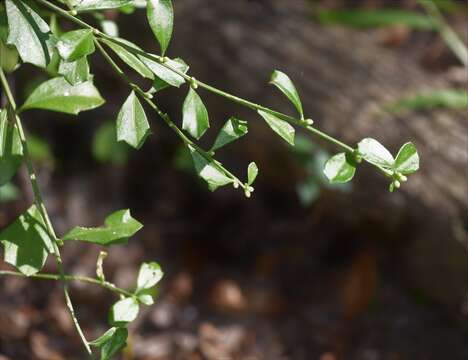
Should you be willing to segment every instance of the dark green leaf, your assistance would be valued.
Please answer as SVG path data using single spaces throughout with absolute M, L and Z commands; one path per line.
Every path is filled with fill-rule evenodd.
M 151 288 L 157 284 L 163 277 L 163 273 L 158 263 L 154 262 L 149 263 L 143 263 L 140 268 L 137 281 L 137 292 L 142 290 Z
M 353 177 L 355 173 L 356 169 L 354 163 L 347 154 L 343 153 L 339 153 L 330 158 L 326 163 L 323 171 L 325 175 L 331 183 L 344 183 L 350 181 Z
M 464 90 L 448 89 L 442 90 L 434 90 L 429 92 L 418 94 L 414 96 L 403 99 L 387 106 L 385 108 L 391 112 L 398 113 L 404 110 L 420 110 L 439 108 L 468 109 L 468 91 Z
M 386 168 L 391 168 L 394 163 L 394 159 L 390 152 L 381 144 L 377 140 L 370 138 L 364 138 L 358 145 L 358 150 L 360 155 L 367 161 L 372 164 Z
M 124 141 L 136 149 L 140 149 L 149 134 L 150 134 L 150 128 L 143 108 L 133 90 L 121 108 L 117 118 L 117 141 Z
M 416 172 L 419 168 L 419 156 L 416 147 L 410 141 L 402 146 L 397 154 L 394 166 L 394 170 L 404 175 L 407 175 Z
M 24 2 L 19 0 L 6 0 L 6 9 L 8 18 L 9 28 L 8 44 L 15 45 L 22 60 L 40 67 L 46 67 L 51 60 L 53 48 L 55 44 L 55 40 L 51 35 L 50 29 L 46 22 Z
M 31 134 L 28 134 L 27 141 L 28 148 L 31 158 L 35 161 L 39 163 L 46 163 L 52 165 L 54 161 L 54 157 L 48 142 L 43 139 Z
M 5 72 L 9 73 L 15 70 L 18 64 L 19 58 L 18 52 L 17 51 L 15 47 L 6 45 L 2 39 L 0 39 L 0 66 Z
M 392 9 L 382 9 L 380 10 L 342 10 L 320 11 L 318 15 L 320 21 L 327 24 L 339 24 L 354 27 L 363 28 L 401 25 L 420 30 L 433 30 L 437 28 L 436 22 L 431 17 L 414 12 Z
M 184 102 L 183 107 L 183 129 L 187 131 L 190 135 L 197 139 L 200 139 L 209 127 L 209 119 L 207 110 L 201 99 L 192 87 L 190 87 L 188 94 Z
M 248 169 L 248 185 L 252 185 L 258 175 L 258 170 L 259 172 L 257 165 L 253 162 L 249 164 Z
M 89 29 L 83 29 L 81 30 L 76 30 L 67 32 L 62 35 L 57 43 L 57 49 L 61 57 L 65 60 L 70 61 L 74 61 L 84 56 L 90 55 L 95 51 L 93 30 Z
M 101 227 L 95 228 L 76 227 L 64 235 L 62 239 L 65 240 L 78 240 L 97 244 L 105 246 L 118 243 L 125 243 L 129 237 L 133 236 L 138 231 L 142 228 L 142 224 L 133 218 L 132 217 L 129 210 L 120 210 L 113 213 L 105 219 L 105 225 Z
M 136 319 L 138 315 L 139 309 L 139 305 L 135 298 L 131 297 L 120 300 L 114 304 L 111 309 L 109 316 L 109 321 L 112 325 L 120 327 L 126 326 L 129 323 Z
M 66 80 L 72 85 L 76 85 L 89 80 L 90 76 L 89 69 L 89 65 L 86 57 L 82 57 L 75 61 L 69 62 L 62 60 L 59 67 L 58 72 L 61 76 L 62 74 Z
M 231 117 L 224 125 L 221 129 L 217 137 L 211 150 L 214 151 L 242 137 L 248 133 L 247 122 L 233 117 Z
M 226 185 L 233 182 L 233 180 L 217 167 L 215 163 L 211 161 L 209 161 L 203 156 L 194 148 L 190 146 L 189 149 L 191 153 L 197 174 L 203 179 L 207 182 L 209 189 L 212 191 L 216 190 L 218 187 Z
M 15 174 L 22 163 L 23 157 L 22 145 L 17 128 L 13 123 L 9 121 L 7 111 L 6 109 L 0 109 L 0 186 L 1 186 L 8 182 Z
M 122 165 L 127 161 L 129 148 L 124 144 L 117 142 L 117 136 L 115 122 L 108 121 L 101 126 L 96 132 L 93 141 L 92 149 L 93 155 L 97 161 L 104 162 L 110 162 L 117 165 Z
M 53 252 L 52 241 L 47 232 L 39 212 L 34 205 L 31 208 L 0 233 L 0 241 L 4 246 L 4 261 L 16 267 L 22 273 L 27 276 L 33 275 L 41 270 L 45 263 L 48 252 Z
M 89 345 L 97 347 L 100 347 L 110 340 L 115 333 L 117 329 L 116 327 L 111 327 L 113 328 L 108 329 L 105 333 L 98 338 L 94 340 L 89 342 Z
M 154 79 L 153 73 L 138 57 L 123 47 L 119 45 L 114 42 L 104 39 L 100 40 L 111 48 L 119 57 L 123 61 L 130 67 L 140 74 L 142 76 L 149 79 Z M 130 46 L 140 49 L 137 46 L 122 39 L 119 39 L 120 42 L 123 42 Z
M 303 112 L 302 104 L 300 98 L 296 89 L 293 83 L 289 77 L 281 71 L 276 70 L 272 73 L 270 83 L 276 86 L 293 104 L 296 108 L 302 118 L 304 117 Z
M 166 51 L 172 36 L 173 28 L 173 20 L 174 16 L 172 4 L 171 0 L 148 0 L 147 5 L 147 15 L 148 21 L 153 32 L 160 45 L 161 49 L 161 54 L 164 55 Z
M 177 74 L 163 65 L 155 61 L 149 59 L 143 56 L 139 55 L 139 59 L 160 79 L 171 86 L 178 87 L 185 83 L 185 79 L 181 76 Z M 188 66 L 180 60 L 167 60 L 166 63 L 168 65 L 185 73 L 188 69 Z
M 73 86 L 68 83 L 64 78 L 60 77 L 48 80 L 37 87 L 28 98 L 22 108 L 24 110 L 35 108 L 62 112 L 75 115 L 82 111 L 93 109 L 100 106 L 105 102 L 102 98 L 100 94 L 91 81 L 89 81 Z
M 132 3 L 132 0 L 73 0 L 71 2 L 74 7 L 74 9 L 80 12 L 83 11 L 90 11 L 97 10 L 112 9 L 119 8 Z
M 294 145 L 295 129 L 287 122 L 269 113 L 259 110 L 258 112 L 264 119 L 273 131 L 274 131 L 286 141 L 291 145 Z

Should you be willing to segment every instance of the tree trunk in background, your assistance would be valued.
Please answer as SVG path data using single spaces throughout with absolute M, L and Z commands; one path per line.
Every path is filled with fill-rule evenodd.
M 276 90 L 266 85 L 271 71 L 277 68 L 289 74 L 299 90 L 307 116 L 313 118 L 316 126 L 354 145 L 363 137 L 375 137 L 395 152 L 405 141 L 414 141 L 421 155 L 421 170 L 394 195 L 387 192 L 387 179 L 363 165 L 356 177 L 354 191 L 351 195 L 325 195 L 326 207 L 345 209 L 341 221 L 354 224 L 370 221 L 391 228 L 400 238 L 392 239 L 401 251 L 395 265 L 413 285 L 438 301 L 460 307 L 468 291 L 468 180 L 468 124 L 466 112 L 438 110 L 395 116 L 378 114 L 379 105 L 419 91 L 453 86 L 444 76 L 424 72 L 413 49 L 388 49 L 381 45 L 376 34 L 318 25 L 314 23 L 306 3 L 298 0 L 256 1 L 183 0 L 176 3 L 175 42 L 170 52 L 182 57 L 192 66 L 191 73 L 197 77 L 232 92 L 287 112 L 293 109 Z M 246 157 L 262 158 L 260 165 L 268 180 L 268 163 L 278 162 L 277 152 L 287 153 L 280 139 L 264 125 L 258 116 L 201 91 L 208 104 L 213 125 L 217 127 L 231 114 L 251 120 L 251 135 L 259 140 L 245 147 Z

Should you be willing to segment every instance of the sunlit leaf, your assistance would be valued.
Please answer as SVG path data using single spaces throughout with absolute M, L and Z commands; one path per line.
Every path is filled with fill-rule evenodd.
M 80 11 L 78 12 L 85 11 L 102 10 L 107 9 L 111 9 L 120 8 L 127 5 L 132 3 L 132 0 L 72 0 L 71 2 L 75 10 Z
M 167 82 L 158 76 L 157 73 L 166 74 L 168 69 L 164 69 L 164 72 L 156 72 L 155 71 L 156 75 L 154 79 L 152 88 L 156 92 L 160 91 L 168 87 L 173 86 L 179 86 L 185 82 L 183 78 L 176 74 L 176 78 L 174 78 L 173 71 L 169 78 L 176 81 L 172 83 L 177 85 L 172 85 Z M 186 74 L 190 67 L 180 58 L 176 58 L 172 60 L 167 60 L 166 64 L 167 64 L 176 69 Z M 157 69 L 154 66 L 153 69 Z
M 93 109 L 100 106 L 105 102 L 96 88 L 91 81 L 84 82 L 74 86 L 70 85 L 64 78 L 61 77 L 48 80 L 37 87 L 30 95 L 21 109 L 24 110 L 36 108 L 72 114 L 77 114 L 82 111 Z
M 89 66 L 88 62 L 86 57 L 82 57 L 75 61 L 70 62 L 62 60 L 60 63 L 58 71 L 59 74 L 64 76 L 64 78 L 72 85 L 76 85 L 88 81 L 90 77 Z
M 216 190 L 218 187 L 226 185 L 233 182 L 233 180 L 217 167 L 215 163 L 211 161 L 209 161 L 203 156 L 194 148 L 190 147 L 189 149 L 191 153 L 195 168 L 198 175 L 207 182 L 209 189 L 212 191 Z
M 370 138 L 364 138 L 358 145 L 358 150 L 360 155 L 367 161 L 372 164 L 383 167 L 388 168 L 392 167 L 394 163 L 394 159 L 390 152 L 381 144 L 377 140 Z
M 172 36 L 173 28 L 173 22 L 174 14 L 171 0 L 148 0 L 147 5 L 147 15 L 148 21 L 153 32 L 160 45 L 161 49 L 161 54 L 164 55 L 166 51 Z
M 163 277 L 163 273 L 158 263 L 154 262 L 144 263 L 140 266 L 137 282 L 137 292 L 142 290 L 151 288 L 157 284 Z
M 280 136 L 287 142 L 291 145 L 294 145 L 295 129 L 287 122 L 267 112 L 262 111 L 258 109 L 258 112 L 264 119 L 273 131 L 274 131 Z
M 41 17 L 24 2 L 19 0 L 5 0 L 7 14 L 9 27 L 9 35 L 7 40 L 8 44 L 15 45 L 23 62 L 31 63 L 40 67 L 46 67 L 51 60 L 54 45 L 56 40 L 53 38 L 48 25 Z
M 76 30 L 65 33 L 60 37 L 57 43 L 57 49 L 61 57 L 65 60 L 70 61 L 74 61 L 84 56 L 90 55 L 95 51 L 93 30 L 89 29 L 79 29 L 81 30 Z
M 185 79 L 181 76 L 177 74 L 163 65 L 146 57 L 139 55 L 139 59 L 160 79 L 171 86 L 178 87 L 185 83 Z M 166 64 L 170 66 L 183 72 L 185 72 L 188 70 L 188 66 L 180 61 L 174 60 L 167 60 Z
M 75 227 L 64 235 L 62 239 L 65 240 L 78 240 L 106 246 L 118 243 L 126 243 L 128 238 L 132 236 L 144 226 L 132 217 L 129 210 L 120 210 L 113 213 L 106 218 L 104 226 L 95 228 Z
M 302 119 L 304 117 L 302 104 L 296 88 L 291 80 L 287 75 L 280 71 L 276 70 L 271 75 L 270 83 L 276 86 L 293 104 L 296 108 Z
M 408 142 L 401 147 L 396 157 L 394 166 L 394 170 L 404 175 L 407 175 L 416 172 L 419 168 L 419 156 L 416 148 L 413 143 Z
M 137 318 L 139 310 L 139 305 L 137 301 L 133 297 L 129 297 L 121 300 L 114 304 L 111 309 L 109 316 L 109 321 L 112 325 L 120 327 L 125 326 Z
M 44 265 L 47 258 L 48 252 L 53 252 L 52 241 L 47 232 L 38 209 L 33 205 L 28 211 L 24 213 L 16 220 L 4 230 L 0 232 L 0 241 L 4 246 L 4 261 L 16 267 L 22 273 L 28 277 L 40 271 Z
M 117 119 L 117 141 L 124 141 L 128 144 L 137 149 L 141 148 L 148 135 L 150 134 L 150 127 L 144 110 L 134 91 L 132 91 L 120 110 Z
M 253 162 L 249 164 L 248 169 L 248 185 L 252 185 L 257 177 L 259 171 L 257 166 L 256 163 Z
M 207 110 L 201 99 L 194 89 L 190 87 L 187 97 L 185 99 L 183 106 L 183 124 L 182 128 L 188 132 L 192 136 L 197 139 L 200 139 L 209 127 L 209 119 Z
M 89 342 L 89 345 L 97 347 L 100 347 L 110 340 L 115 333 L 117 329 L 116 327 L 111 327 L 113 328 L 108 329 L 105 333 L 98 338 L 94 340 Z
M 242 137 L 248 133 L 247 122 L 233 117 L 231 117 L 224 125 L 221 129 L 217 137 L 211 150 L 214 151 Z
M 356 170 L 354 163 L 347 154 L 343 153 L 339 153 L 330 158 L 326 163 L 323 171 L 325 175 L 331 183 L 345 183 L 349 181 L 353 178 Z

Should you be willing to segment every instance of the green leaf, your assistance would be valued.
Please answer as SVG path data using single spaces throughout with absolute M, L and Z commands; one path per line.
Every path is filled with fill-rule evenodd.
M 14 71 L 18 65 L 19 57 L 18 53 L 15 47 L 6 45 L 3 41 L 4 40 L 0 39 L 0 66 L 5 72 L 9 73 Z
M 28 98 L 22 108 L 24 110 L 36 108 L 78 115 L 79 112 L 96 108 L 100 106 L 105 102 L 91 81 L 84 82 L 74 86 L 70 85 L 64 78 L 60 77 L 48 80 L 37 87 Z
M 84 56 L 90 55 L 95 51 L 93 30 L 89 29 L 83 29 L 81 30 L 76 30 L 67 32 L 62 35 L 57 43 L 57 49 L 61 57 L 65 60 L 70 61 L 74 61 Z
M 0 187 L 0 203 L 2 203 L 16 200 L 21 196 L 21 192 L 13 183 L 9 182 L 7 182 L 7 183 L 1 186 Z
M 358 145 L 358 150 L 360 155 L 367 161 L 372 164 L 386 168 L 391 168 L 394 163 L 394 159 L 390 152 L 381 144 L 377 140 L 370 138 L 364 138 Z
M 123 327 L 134 320 L 135 320 L 138 315 L 139 309 L 139 305 L 135 298 L 129 297 L 119 301 L 112 306 L 109 316 L 109 321 L 113 326 Z
M 120 110 L 117 119 L 117 141 L 124 141 L 134 148 L 140 149 L 150 132 L 149 124 L 143 108 L 134 91 L 132 91 Z
M 28 134 L 27 141 L 28 148 L 31 158 L 35 161 L 39 163 L 48 163 L 50 166 L 54 161 L 54 157 L 51 149 L 47 141 L 32 134 Z
M 264 119 L 273 131 L 274 131 L 285 140 L 285 141 L 294 146 L 295 129 L 287 122 L 269 113 L 259 110 L 257 111 Z
M 152 294 L 148 293 L 152 290 L 151 289 L 147 289 L 145 290 L 141 290 L 143 291 L 139 292 L 137 297 L 139 302 L 145 305 L 150 306 L 154 304 L 154 299 L 152 295 Z
M 113 37 L 118 37 L 119 35 L 119 29 L 117 23 L 111 20 L 105 19 L 104 19 L 100 21 L 100 25 L 102 30 L 105 34 L 110 36 Z
M 172 36 L 173 28 L 173 24 L 174 14 L 171 0 L 148 0 L 147 5 L 147 15 L 148 21 L 153 32 L 160 45 L 161 49 L 161 54 L 164 55 L 166 51 Z
M 209 127 L 209 119 L 207 110 L 201 99 L 194 89 L 190 87 L 187 97 L 185 99 L 183 106 L 183 123 L 182 128 L 188 132 L 192 136 L 197 139 L 200 139 Z
M 101 348 L 101 355 L 100 360 L 109 360 L 113 358 L 115 354 L 116 354 L 122 349 L 126 346 L 126 342 L 128 335 L 128 330 L 125 328 L 118 328 L 110 340 L 105 343 Z
M 28 277 L 40 271 L 44 265 L 46 261 L 48 253 L 53 251 L 52 240 L 49 236 L 39 211 L 33 204 L 29 209 L 10 225 L 0 233 L 0 241 L 4 246 L 4 261 L 16 267 L 22 273 Z
M 123 47 L 109 40 L 105 39 L 101 39 L 101 41 L 111 48 L 120 59 L 137 72 L 142 76 L 149 79 L 154 79 L 153 73 L 138 57 Z M 139 49 L 137 46 L 127 41 L 122 39 L 117 39 L 121 42 L 125 43 L 129 46 Z
M 251 162 L 248 167 L 248 185 L 252 185 L 254 182 L 257 176 L 259 171 L 257 166 L 256 163 L 252 162 Z
M 297 91 L 293 83 L 289 77 L 281 71 L 276 70 L 272 73 L 270 83 L 276 86 L 293 104 L 296 108 L 302 118 L 304 118 L 303 110 L 301 101 Z
M 217 167 L 213 161 L 209 161 L 203 156 L 194 148 L 190 145 L 189 147 L 197 174 L 208 183 L 208 188 L 212 191 L 216 190 L 218 187 L 226 185 L 233 182 L 233 180 Z
M 156 62 L 138 54 L 139 59 L 160 79 L 166 83 L 170 85 L 178 88 L 185 83 L 185 79 L 181 76 L 177 74 L 163 65 Z M 188 66 L 184 62 L 180 60 L 167 60 L 166 64 L 183 72 L 185 72 L 188 70 Z
M 111 9 L 119 8 L 127 5 L 132 3 L 132 0 L 73 0 L 71 2 L 75 10 L 79 12 L 88 11 L 100 10 Z
M 468 109 L 468 91 L 464 90 L 450 89 L 445 89 L 441 90 L 435 90 L 424 93 L 421 93 L 398 101 L 385 107 L 389 112 L 398 113 L 404 110 L 422 110 L 438 108 Z
M 64 76 L 64 78 L 68 81 L 70 85 L 76 85 L 89 80 L 90 76 L 89 65 L 86 57 L 82 57 L 75 61 L 70 62 L 63 60 L 60 63 L 58 71 L 59 74 Z
M 339 24 L 359 28 L 365 28 L 400 25 L 420 30 L 434 30 L 438 27 L 436 23 L 431 17 L 414 12 L 392 9 L 383 9 L 379 10 L 342 10 L 320 11 L 317 16 L 322 23 L 331 24 Z
M 143 263 L 140 268 L 137 281 L 137 292 L 140 292 L 142 290 L 151 288 L 157 284 L 163 277 L 163 273 L 158 263 L 154 262 L 148 263 Z
M 23 62 L 31 63 L 40 67 L 46 67 L 51 60 L 53 49 L 55 44 L 55 40 L 52 36 L 48 24 L 24 2 L 19 0 L 5 0 L 9 27 L 9 34 L 7 42 L 9 44 L 15 45 Z
M 407 175 L 416 172 L 419 168 L 419 156 L 416 147 L 410 141 L 401 147 L 396 157 L 394 165 L 394 170 L 404 175 Z
M 118 243 L 126 243 L 128 238 L 132 236 L 142 228 L 142 224 L 132 217 L 128 209 L 126 210 L 120 210 L 113 213 L 106 218 L 104 226 L 95 228 L 75 227 L 64 235 L 62 239 L 65 240 L 78 240 L 106 246 Z
M 7 111 L 6 109 L 0 109 L 0 186 L 6 184 L 15 174 L 22 163 L 23 157 L 22 145 L 17 127 L 9 121 Z
M 189 67 L 180 57 L 175 59 L 166 61 L 167 64 L 180 71 L 184 73 L 188 73 Z M 155 76 L 152 87 L 153 91 L 156 92 L 160 91 L 166 88 L 172 86 L 164 80 L 158 76 Z M 177 87 L 184 83 L 186 81 L 178 75 L 176 79 L 177 81 Z M 167 74 L 168 69 L 164 69 L 164 74 Z M 172 79 L 174 73 L 169 70 L 172 74 L 170 75 Z M 179 81 L 182 80 L 182 82 Z
M 95 159 L 100 162 L 109 162 L 118 165 L 124 164 L 128 158 L 128 151 L 129 149 L 125 144 L 117 142 L 117 136 L 115 122 L 109 121 L 105 123 L 97 130 L 93 139 L 92 151 Z
M 109 329 L 106 332 L 98 338 L 94 340 L 89 342 L 89 345 L 96 347 L 100 347 L 110 340 L 115 333 L 118 328 L 114 327 L 113 327 Z
M 350 181 L 353 177 L 356 171 L 356 167 L 353 161 L 348 154 L 343 153 L 339 153 L 330 158 L 326 163 L 323 171 L 325 175 L 331 183 L 345 183 Z
M 247 121 L 240 120 L 232 116 L 224 125 L 221 129 L 217 137 L 211 150 L 214 151 L 242 137 L 248 133 Z

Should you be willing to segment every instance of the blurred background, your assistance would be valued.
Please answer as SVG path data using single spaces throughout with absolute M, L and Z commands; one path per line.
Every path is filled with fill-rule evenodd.
M 149 116 L 153 133 L 139 152 L 114 141 L 116 114 L 129 92 L 98 54 L 92 55 L 92 73 L 107 104 L 77 117 L 40 111 L 29 112 L 23 116 L 45 200 L 59 235 L 76 225 L 99 226 L 112 211 L 128 207 L 144 227 L 127 245 L 111 247 L 104 266 L 107 277 L 120 286 L 132 288 L 141 261 L 159 261 L 165 273 L 155 306 L 146 307 L 132 327 L 129 344 L 121 359 L 254 360 L 343 360 L 468 359 L 468 58 L 463 59 L 463 44 L 450 41 L 416 0 L 177 0 L 174 37 L 168 55 L 185 59 L 193 76 L 227 91 L 287 113 L 293 113 L 290 104 L 268 82 L 272 70 L 281 69 L 293 79 L 303 101 L 306 114 L 320 128 L 352 145 L 365 137 L 375 137 L 394 153 L 405 142 L 413 140 L 421 155 L 421 168 L 397 193 L 389 194 L 387 180 L 364 164 L 350 186 L 329 186 L 321 172 L 325 160 L 337 150 L 306 134 L 298 134 L 296 148 L 292 148 L 274 134 L 255 113 L 199 90 L 209 111 L 212 128 L 201 144 L 209 146 L 229 115 L 249 121 L 249 135 L 219 152 L 218 159 L 242 179 L 249 161 L 256 161 L 261 171 L 251 200 L 229 187 L 211 193 L 196 175 L 190 158 L 175 135 L 154 115 Z M 81 346 L 64 304 L 60 284 L 16 278 L 0 278 L 0 360 L 35 360 L 84 359 Z M 108 307 L 116 300 L 113 294 L 99 288 L 74 282 L 71 289 L 78 316 L 88 338 L 97 338 L 106 328 Z M 0 229 L 6 226 L 33 202 L 26 170 L 22 168 L 14 181 L 0 188 Z M 130 13 L 106 11 L 104 20 L 118 22 L 120 35 L 155 53 L 159 49 L 147 24 L 143 9 Z M 67 273 L 93 276 L 100 247 L 67 245 L 62 249 Z M 443 17 L 466 45 L 468 41 L 468 7 L 464 1 L 434 0 Z M 11 78 L 19 103 L 48 75 L 27 64 Z M 180 125 L 185 90 L 169 89 L 157 94 L 155 101 Z M 54 262 L 49 260 L 44 271 L 57 272 Z M 62 22 L 63 29 L 73 28 L 70 23 Z M 3 261 L 0 269 L 10 269 Z

